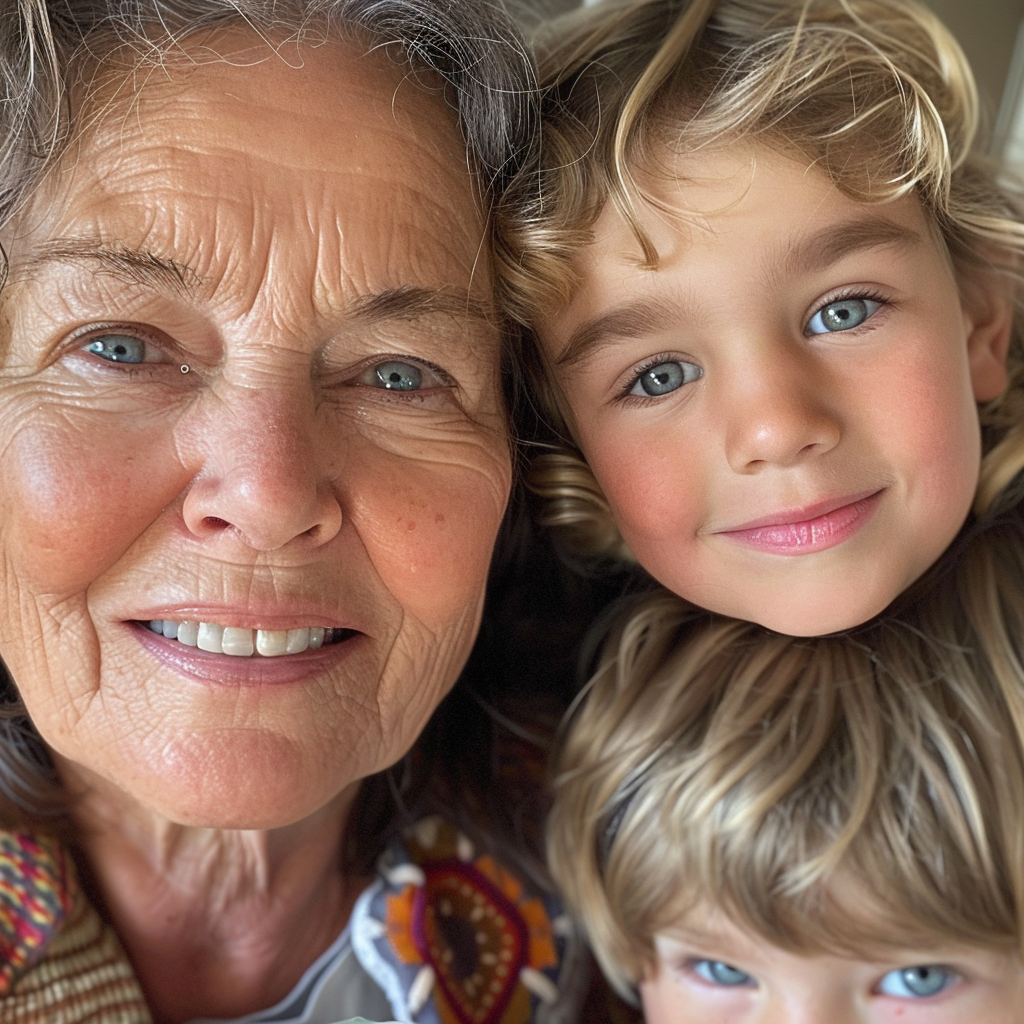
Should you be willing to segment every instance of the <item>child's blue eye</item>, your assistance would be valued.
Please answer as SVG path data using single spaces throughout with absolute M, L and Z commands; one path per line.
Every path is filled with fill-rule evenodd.
M 852 329 L 864 323 L 882 306 L 881 302 L 872 299 L 851 297 L 830 302 L 817 311 L 808 323 L 807 330 L 809 334 L 820 334 L 838 332 Z
M 631 395 L 657 397 L 670 393 L 687 384 L 702 377 L 703 371 L 699 366 L 685 361 L 671 360 L 648 366 L 639 372 L 628 393 Z
M 938 965 L 919 965 L 891 971 L 882 978 L 879 984 L 879 991 L 887 995 L 905 998 L 925 998 L 936 995 L 944 990 L 958 978 L 957 974 L 948 968 Z
M 692 965 L 694 971 L 703 979 L 713 984 L 729 987 L 751 987 L 756 985 L 755 979 L 748 974 L 724 962 L 708 960 L 696 960 Z

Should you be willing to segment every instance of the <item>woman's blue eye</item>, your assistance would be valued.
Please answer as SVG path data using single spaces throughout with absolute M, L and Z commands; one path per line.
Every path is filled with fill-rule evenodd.
M 108 334 L 97 338 L 84 347 L 83 351 L 96 355 L 103 359 L 113 362 L 141 364 L 146 361 L 146 345 L 144 341 L 136 337 L 128 335 Z
M 693 963 L 693 970 L 703 979 L 713 984 L 728 987 L 750 987 L 756 985 L 755 979 L 750 975 L 724 962 L 709 960 L 698 960 Z
M 881 302 L 865 298 L 847 298 L 828 303 L 816 312 L 808 324 L 807 331 L 812 334 L 820 334 L 838 332 L 852 329 L 862 324 L 883 306 Z
M 413 391 L 418 390 L 422 387 L 423 373 L 421 369 L 415 365 L 407 362 L 394 360 L 375 365 L 372 369 L 371 376 L 371 386 L 400 391 Z
M 647 367 L 638 376 L 628 392 L 631 395 L 657 397 L 673 392 L 679 388 L 700 378 L 703 374 L 702 368 L 688 362 L 672 360 Z
M 942 992 L 957 979 L 958 975 L 948 968 L 938 965 L 920 965 L 891 971 L 882 978 L 879 984 L 879 991 L 887 995 L 905 998 L 926 998 Z

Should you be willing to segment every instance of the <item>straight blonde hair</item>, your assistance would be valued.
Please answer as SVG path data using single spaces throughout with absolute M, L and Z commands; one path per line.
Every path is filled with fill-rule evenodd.
M 696 905 L 710 903 L 756 937 L 791 951 L 861 955 L 884 948 L 944 942 L 1024 953 L 1024 521 L 1013 512 L 976 527 L 885 615 L 845 635 L 797 639 L 696 609 L 666 592 L 644 600 L 613 629 L 583 700 L 566 729 L 556 768 L 548 851 L 553 874 L 611 981 L 625 994 L 654 963 L 653 936 L 679 925 Z M 857 906 L 839 896 L 852 885 Z

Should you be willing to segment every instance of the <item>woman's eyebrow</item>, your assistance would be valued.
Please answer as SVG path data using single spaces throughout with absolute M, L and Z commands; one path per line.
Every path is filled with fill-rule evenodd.
M 398 320 L 403 321 L 415 320 L 428 316 L 442 315 L 463 320 L 479 321 L 491 327 L 497 325 L 493 308 L 486 302 L 459 289 L 448 287 L 430 288 L 415 286 L 400 286 L 372 294 L 357 297 L 348 309 L 351 316 L 358 321 L 373 323 Z
M 29 275 L 53 263 L 67 263 L 91 266 L 135 283 L 180 291 L 191 294 L 202 284 L 203 278 L 192 268 L 176 260 L 145 249 L 137 249 L 122 245 L 111 245 L 88 239 L 69 238 L 45 241 L 37 245 L 31 255 L 26 257 L 20 269 Z
M 203 277 L 193 268 L 179 261 L 148 250 L 119 245 L 110 245 L 93 240 L 72 238 L 44 241 L 20 263 L 19 272 L 30 275 L 52 263 L 66 263 L 90 266 L 124 278 L 134 283 L 193 294 L 203 283 Z M 413 320 L 432 315 L 447 315 L 458 319 L 479 321 L 493 327 L 496 322 L 494 311 L 488 303 L 459 289 L 401 286 L 354 298 L 347 311 L 354 319 L 365 322 L 379 322 L 393 320 Z

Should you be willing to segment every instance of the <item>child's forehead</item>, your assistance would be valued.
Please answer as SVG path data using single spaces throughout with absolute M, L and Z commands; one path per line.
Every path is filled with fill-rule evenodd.
M 820 230 L 833 230 L 868 223 L 898 225 L 908 240 L 932 234 L 927 216 L 914 193 L 878 204 L 860 201 L 843 192 L 816 160 L 751 140 L 692 152 L 657 144 L 634 173 L 639 201 L 635 208 L 642 226 L 651 234 L 662 260 L 674 253 L 737 235 L 771 244 L 774 239 L 779 259 L 785 258 L 789 246 Z M 625 248 L 634 261 L 638 250 L 629 224 L 613 204 L 606 203 L 594 225 L 594 242 L 588 253 L 581 253 L 581 266 Z
M 829 192 L 831 184 L 827 175 L 814 160 L 790 148 L 771 144 L 770 140 L 739 139 L 693 149 L 688 148 L 683 140 L 652 140 L 633 169 L 637 184 L 654 197 L 674 197 L 682 192 L 696 211 L 709 215 L 725 212 L 752 187 L 785 189 L 804 178 L 811 191 Z
M 666 288 L 677 298 L 681 287 L 694 297 L 686 306 L 695 323 L 715 295 L 725 295 L 729 285 L 783 290 L 811 278 L 853 253 L 888 248 L 936 267 L 950 264 L 947 250 L 915 194 L 880 203 L 859 202 L 839 189 L 822 168 L 806 157 L 754 142 L 744 142 L 691 152 L 675 151 L 662 144 L 635 172 L 637 191 L 636 218 L 658 255 L 655 273 L 646 265 L 633 227 L 615 204 L 606 202 L 593 225 L 593 239 L 575 255 L 576 288 L 571 300 L 551 316 L 542 316 L 538 323 L 541 339 L 549 349 L 554 340 L 577 334 L 578 321 L 602 315 L 620 304 L 621 293 L 627 290 L 631 300 L 656 304 L 665 299 Z M 548 351 L 561 363 L 565 352 Z
M 744 963 L 749 969 L 755 967 L 806 970 L 808 961 L 833 964 L 837 969 L 853 965 L 881 967 L 957 961 L 972 964 L 977 973 L 995 976 L 1009 969 L 1015 972 L 1024 971 L 1019 955 L 1005 946 L 984 948 L 955 941 L 951 936 L 935 934 L 918 925 L 897 920 L 863 889 L 858 889 L 865 902 L 858 911 L 844 914 L 839 900 L 834 906 L 830 930 L 837 940 L 826 945 L 809 934 L 799 943 L 776 941 L 709 902 L 698 903 L 653 937 L 655 955 L 660 963 L 671 965 L 675 960 L 700 956 Z

